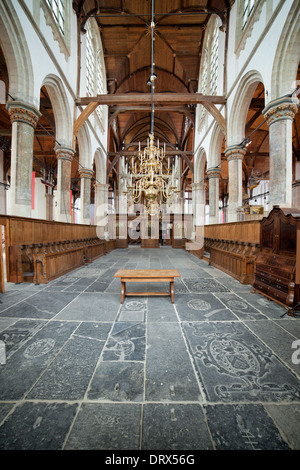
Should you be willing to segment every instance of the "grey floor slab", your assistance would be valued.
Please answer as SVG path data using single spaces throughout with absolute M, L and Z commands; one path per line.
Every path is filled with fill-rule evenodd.
M 121 362 L 111 362 L 105 361 L 100 363 L 95 373 L 86 397 L 90 400 L 98 400 L 118 402 L 142 402 L 144 398 L 144 363 L 140 362 L 123 361 Z
M 75 336 L 72 336 L 64 346 L 54 360 L 34 386 L 27 396 L 28 399 L 59 400 L 78 400 L 83 399 L 88 385 L 100 356 L 104 343 L 94 339 Z
M 66 444 L 65 449 L 86 450 L 139 450 L 141 411 L 141 405 L 135 404 L 117 404 L 83 404 L 71 432 Z
M 11 306 L 0 314 L 1 316 L 21 318 L 32 318 L 49 319 L 53 317 L 77 297 L 77 293 L 68 293 L 56 292 L 54 296 L 52 292 L 41 291 Z
M 235 320 L 236 318 L 233 312 L 218 298 L 212 293 L 193 293 L 188 295 L 184 294 L 180 295 L 176 295 L 175 305 L 181 321 L 218 321 L 222 320 L 227 321 Z
M 68 305 L 56 316 L 56 319 L 64 320 L 87 321 L 114 321 L 120 307 L 120 296 L 117 294 L 109 294 L 88 292 L 84 292 L 76 297 L 74 301 Z
M 75 330 L 77 325 L 70 322 L 66 322 L 62 323 L 53 321 L 37 332 L 31 340 L 27 342 L 19 349 L 12 356 L 5 365 L 0 366 L 0 400 L 17 400 L 24 397 L 56 355 Z
M 162 401 L 166 400 L 173 401 L 201 401 L 201 396 L 198 384 L 193 369 L 192 365 L 179 325 L 174 323 L 149 323 L 147 336 L 148 344 L 146 366 L 147 371 L 146 380 L 146 399 L 149 401 Z
M 211 324 L 205 322 L 184 324 L 184 328 L 199 375 L 203 384 L 209 401 L 220 401 L 225 402 L 236 401 L 240 402 L 251 401 L 262 401 L 266 402 L 281 401 L 289 402 L 294 400 L 298 401 L 300 397 L 299 381 L 296 376 L 287 369 L 273 352 L 262 343 L 243 325 L 239 323 L 228 322 L 225 326 L 221 321 Z
M 200 405 L 192 404 L 150 404 L 146 403 L 143 409 L 143 425 L 142 448 L 146 450 L 163 450 L 168 449 L 173 451 L 188 450 L 212 450 L 213 446 L 210 437 L 204 414 Z
M 26 402 L 21 404 L 16 409 L 13 414 L 8 416 L 5 422 L 0 427 L 0 450 L 60 450 L 63 445 L 69 429 L 75 416 L 78 405 L 74 404 L 60 403 L 38 403 Z
M 267 413 L 262 405 L 247 404 L 243 405 L 218 405 L 206 407 L 206 415 L 208 424 L 217 450 L 290 450 L 287 442 L 283 439 L 274 423 Z
M 0 340 L 5 349 L 5 363 L 0 364 L 0 449 L 54 450 L 59 449 L 129 451 L 145 450 L 175 452 L 186 450 L 209 450 L 300 449 L 300 401 L 299 360 L 300 320 L 285 315 L 285 308 L 252 291 L 252 286 L 240 284 L 234 279 L 187 252 L 166 246 L 158 249 L 142 249 L 136 245 L 125 249 L 118 249 L 45 285 L 9 284 L 0 298 Z M 129 296 L 120 305 L 120 280 L 113 277 L 118 269 L 142 269 L 151 267 L 173 268 L 180 270 L 181 278 L 175 280 L 175 303 L 166 296 Z M 169 287 L 158 283 L 133 283 L 127 288 L 136 291 L 164 290 Z

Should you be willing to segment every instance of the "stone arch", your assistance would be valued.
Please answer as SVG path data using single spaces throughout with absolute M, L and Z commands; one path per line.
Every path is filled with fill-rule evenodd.
M 106 176 L 106 158 L 104 155 L 103 151 L 99 148 L 98 148 L 95 153 L 94 158 L 96 173 L 95 177 L 96 179 L 96 184 L 106 184 L 107 177 Z
M 9 92 L 12 97 L 19 101 L 23 101 L 36 107 L 38 103 L 38 97 L 34 97 L 34 85 L 32 61 L 26 39 L 20 22 L 13 6 L 12 1 L 8 0 L 5 3 L 0 1 L 0 28 L 1 32 L 0 39 L 0 44 L 4 54 L 9 76 Z
M 299 26 L 300 18 L 299 1 L 295 0 L 290 10 L 284 26 L 276 52 L 272 70 L 271 93 L 271 99 L 273 100 L 290 93 L 293 92 L 296 87 L 295 85 L 298 65 L 300 61 L 300 51 L 299 47 L 300 39 L 300 31 Z
M 106 184 L 107 178 L 106 174 L 107 170 L 107 166 L 106 157 L 103 151 L 98 147 L 94 155 L 94 161 L 96 172 L 95 179 L 96 177 L 95 186 L 95 200 L 94 223 L 98 226 L 97 231 L 98 236 L 101 238 L 104 236 L 104 227 L 107 221 L 106 216 L 108 208 L 108 185 Z
M 242 142 L 245 136 L 245 127 L 249 106 L 258 83 L 263 82 L 263 78 L 259 72 L 255 70 L 248 71 L 241 80 L 237 88 L 229 116 L 228 127 L 228 133 L 227 146 L 238 145 Z
M 91 156 L 91 145 L 90 136 L 88 131 L 87 124 L 85 123 L 78 132 L 77 136 L 79 151 L 79 159 L 80 167 L 91 169 L 92 169 L 93 164 Z
M 205 180 L 205 170 L 207 162 L 206 151 L 202 146 L 198 151 L 194 169 L 194 174 L 193 195 L 193 225 L 195 236 L 195 241 L 199 244 L 199 248 L 202 249 L 203 247 L 203 233 L 204 235 L 203 229 L 205 222 L 206 189 Z
M 205 149 L 202 146 L 198 151 L 195 164 L 194 171 L 194 184 L 198 183 L 203 182 L 205 173 L 205 169 L 207 162 L 207 158 Z
M 224 138 L 224 133 L 218 124 L 216 123 L 213 128 L 210 144 L 209 150 L 208 161 L 208 167 L 216 167 L 220 164 L 221 160 L 221 151 Z
M 62 82 L 60 78 L 52 74 L 50 74 L 45 77 L 41 86 L 45 86 L 49 96 L 53 109 L 55 119 L 56 137 L 57 142 L 62 146 L 72 147 L 73 141 L 73 129 L 71 113 L 65 89 Z

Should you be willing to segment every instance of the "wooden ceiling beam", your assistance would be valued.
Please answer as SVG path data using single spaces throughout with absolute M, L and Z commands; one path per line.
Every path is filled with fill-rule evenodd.
M 115 105 L 144 105 L 151 103 L 151 93 L 126 93 L 124 94 L 102 94 L 92 97 L 81 97 L 76 99 L 75 102 L 77 106 L 85 106 L 91 103 L 98 103 L 98 105 L 106 105 L 110 106 Z M 225 104 L 227 99 L 223 96 L 211 96 L 203 95 L 200 93 L 157 93 L 153 95 L 153 101 L 155 105 L 164 104 L 169 106 L 174 105 L 193 105 L 206 103 L 217 104 Z
M 110 108 L 111 114 L 109 118 L 109 126 L 113 120 L 121 113 L 123 113 L 145 111 L 151 112 L 151 106 L 150 105 L 146 106 L 120 106 L 112 107 Z M 169 107 L 157 108 L 156 110 L 157 112 L 161 111 L 168 112 L 178 112 L 178 113 L 186 115 L 193 123 L 195 115 L 194 117 L 193 109 L 185 107 L 181 106 L 183 107 Z
M 173 157 L 177 156 L 181 157 L 193 156 L 195 152 L 191 151 L 171 150 L 166 150 L 164 154 L 168 157 Z M 124 156 L 134 156 L 138 155 L 138 151 L 134 151 L 122 150 L 118 152 L 109 152 L 106 154 L 110 157 L 114 157 L 119 156 L 119 157 Z
M 162 29 L 166 30 L 168 29 L 173 31 L 177 29 L 178 30 L 188 28 L 190 32 L 196 32 L 199 36 L 199 30 L 202 31 L 205 24 L 205 22 L 201 22 L 199 23 L 178 23 L 174 24 L 168 23 L 165 24 L 161 23 L 159 25 L 159 29 L 162 30 Z M 99 22 L 99 27 L 101 30 L 110 28 L 121 29 L 130 29 L 132 28 L 136 30 L 138 29 L 145 30 L 147 27 L 147 25 L 141 23 L 137 24 L 130 23 L 116 24 L 107 24 L 109 23 L 104 24 Z

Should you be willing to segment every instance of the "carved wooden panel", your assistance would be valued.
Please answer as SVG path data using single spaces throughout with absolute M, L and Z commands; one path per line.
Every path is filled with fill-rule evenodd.
M 256 259 L 255 268 L 255 277 L 253 287 L 258 291 L 270 298 L 290 307 L 297 305 L 300 299 L 300 290 L 299 288 L 300 274 L 298 274 L 297 263 L 299 264 L 299 247 L 300 243 L 297 239 L 297 232 L 300 233 L 300 211 L 295 209 L 281 209 L 275 205 L 268 217 L 263 219 L 260 223 L 261 228 L 260 231 L 261 244 L 260 251 Z

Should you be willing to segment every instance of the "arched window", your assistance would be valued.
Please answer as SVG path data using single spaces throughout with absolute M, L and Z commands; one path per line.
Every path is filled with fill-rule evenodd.
M 253 11 L 255 3 L 255 0 L 243 0 L 243 7 L 242 26 L 242 31 L 245 28 L 249 18 L 251 15 Z
M 217 91 L 218 77 L 218 67 L 219 33 L 219 22 L 216 17 L 209 25 L 207 29 L 200 68 L 199 79 L 199 92 L 205 95 L 216 95 Z M 204 126 L 207 114 L 206 109 L 201 105 L 198 106 L 198 131 Z
M 210 94 L 215 96 L 217 88 L 218 68 L 218 42 L 219 36 L 218 34 L 219 30 L 217 20 L 215 23 L 213 32 L 212 37 L 211 47 L 210 58 Z
M 251 37 L 254 25 L 259 19 L 263 8 L 264 4 L 268 4 L 267 8 L 269 11 L 274 11 L 275 7 L 275 2 L 267 2 L 267 0 L 237 0 L 236 5 L 236 20 L 235 43 L 235 53 L 238 58 L 242 50 L 244 50 L 246 45 L 247 39 Z M 266 23 L 264 26 L 266 27 Z
M 63 0 L 47 0 L 48 5 L 51 11 L 55 21 L 57 24 L 62 35 L 66 34 L 65 33 L 64 22 L 65 24 L 65 11 L 64 4 Z
M 97 26 L 96 28 L 91 18 L 87 23 L 86 30 L 87 28 L 86 45 L 86 91 L 88 96 L 94 96 L 98 94 L 106 93 L 105 78 L 105 71 L 103 55 L 101 42 Z M 103 107 L 99 105 L 96 109 L 96 114 L 102 123 L 103 115 Z

